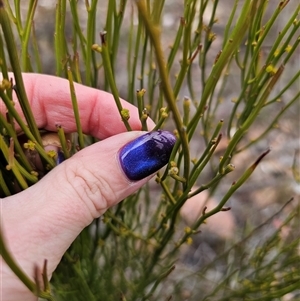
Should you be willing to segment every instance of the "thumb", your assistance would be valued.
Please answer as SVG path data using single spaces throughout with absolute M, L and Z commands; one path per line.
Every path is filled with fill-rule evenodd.
M 2 214 L 6 240 L 11 251 L 19 261 L 22 268 L 32 276 L 34 264 L 42 265 L 44 258 L 48 260 L 49 275 L 53 272 L 63 254 L 82 229 L 102 214 L 110 207 L 115 205 L 123 199 L 137 190 L 158 170 L 168 162 L 176 138 L 171 133 L 164 131 L 146 133 L 140 132 L 129 132 L 116 135 L 94 144 L 82 150 L 75 155 L 58 166 L 34 186 L 14 196 L 2 199 Z

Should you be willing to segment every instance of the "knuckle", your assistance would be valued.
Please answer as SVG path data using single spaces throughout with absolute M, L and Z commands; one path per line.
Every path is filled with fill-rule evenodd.
M 93 218 L 97 218 L 107 210 L 110 199 L 114 198 L 114 192 L 110 184 L 106 179 L 101 173 L 93 173 L 87 168 L 78 160 L 76 160 L 76 164 L 69 164 L 71 165 L 66 171 L 66 177 L 69 184 L 77 199 L 82 202 L 84 206 L 86 206 L 90 213 Z

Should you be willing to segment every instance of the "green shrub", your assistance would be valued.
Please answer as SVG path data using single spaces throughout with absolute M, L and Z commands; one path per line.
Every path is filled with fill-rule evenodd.
M 38 1 L 14 1 L 14 5 L 5 0 L 0 9 L 1 32 L 0 37 L 1 70 L 4 79 L 9 80 L 8 70 L 14 73 L 16 87 L 28 127 L 22 123 L 11 104 L 12 88 L 4 81 L 1 87 L 0 96 L 7 108 L 9 118 L 14 118 L 30 141 L 36 141 L 36 150 L 44 160 L 46 168 L 54 168 L 55 162 L 42 148 L 40 132 L 33 118 L 22 82 L 21 72 L 45 72 L 68 78 L 72 87 L 73 81 L 109 91 L 113 94 L 121 116 L 128 129 L 126 110 L 119 103 L 119 96 L 138 106 L 142 127 L 146 131 L 146 120 L 149 116 L 157 123 L 156 128 L 166 128 L 174 132 L 178 139 L 167 168 L 157 173 L 156 179 L 109 211 L 82 232 L 64 256 L 50 283 L 52 292 L 42 292 L 41 296 L 48 300 L 287 300 L 300 297 L 299 280 L 299 200 L 290 199 L 299 183 L 299 156 L 292 141 L 299 141 L 299 114 L 299 62 L 299 5 L 289 0 L 278 2 L 257 0 L 229 1 L 188 0 L 182 1 L 143 0 L 135 1 L 75 1 L 58 0 L 55 7 L 43 12 Z M 22 190 L 35 183 L 38 177 L 28 162 L 16 133 L 1 114 L 1 150 L 5 163 L 0 166 L 0 195 L 5 196 L 16 193 L 14 184 L 18 183 Z M 230 239 L 213 238 L 211 234 L 205 234 L 205 223 L 210 223 L 210 217 L 231 208 L 238 222 Z M 187 227 L 180 217 L 180 210 L 187 200 L 206 191 L 208 198 L 217 198 L 217 204 L 209 211 L 205 206 L 197 219 Z M 269 151 L 268 147 L 278 136 L 282 137 L 287 144 L 269 155 L 269 173 L 258 168 L 251 182 L 245 183 Z M 244 195 L 266 197 L 260 190 L 269 186 L 275 193 L 267 214 Z M 287 158 L 289 171 L 276 179 L 276 183 L 270 184 L 272 162 Z M 85 147 L 94 142 L 93 137 L 84 136 L 78 123 L 78 133 L 73 135 L 73 146 L 70 155 L 76 152 L 76 146 Z M 42 14 L 56 15 L 52 33 L 45 32 Z M 199 251 L 199 246 L 210 247 L 213 252 Z M 277 129 L 281 122 L 289 129 L 285 132 Z M 59 133 L 62 144 L 66 143 L 62 127 Z M 49 41 L 44 50 L 45 41 L 54 36 L 53 47 Z M 15 158 L 11 153 L 11 137 L 14 143 Z M 72 102 L 76 109 L 76 94 Z M 202 260 L 214 254 L 212 260 Z M 10 257 L 1 250 L 3 258 Z M 55 62 L 55 69 L 47 68 Z

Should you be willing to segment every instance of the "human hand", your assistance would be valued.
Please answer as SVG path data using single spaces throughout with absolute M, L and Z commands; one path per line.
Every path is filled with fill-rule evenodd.
M 119 114 L 112 96 L 108 93 L 80 85 L 75 85 L 76 92 L 83 132 L 103 140 L 82 150 L 56 167 L 35 185 L 20 193 L 1 200 L 1 230 L 10 252 L 23 270 L 33 279 L 35 265 L 41 268 L 46 258 L 49 279 L 64 253 L 73 241 L 84 228 L 110 208 L 137 190 L 150 179 L 154 172 L 167 163 L 175 141 L 174 135 L 163 131 L 147 134 L 137 131 L 127 132 Z M 51 76 L 34 74 L 24 74 L 23 78 L 27 93 L 38 127 L 51 131 L 56 131 L 56 124 L 61 125 L 65 131 L 70 133 L 76 131 L 76 127 L 69 90 L 69 84 L 67 80 Z M 0 257 L 0 286 L 0 299 L 4 301 L 23 300 L 36 300 L 36 298 L 13 273 Z M 133 130 L 141 130 L 140 122 L 137 109 L 129 103 L 122 101 L 123 106 L 131 112 L 129 122 Z M 153 128 L 154 124 L 150 119 L 148 123 L 149 128 Z M 0 109 L 2 114 L 6 111 L 3 105 Z M 21 112 L 20 105 L 16 103 L 17 110 Z

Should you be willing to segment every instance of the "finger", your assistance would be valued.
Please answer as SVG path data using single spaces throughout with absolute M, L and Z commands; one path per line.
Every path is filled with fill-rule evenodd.
M 21 258 L 25 262 L 22 266 L 27 272 L 32 273 L 33 262 L 41 265 L 44 259 L 48 260 L 50 273 L 54 270 L 62 255 L 82 229 L 102 214 L 110 207 L 116 204 L 142 186 L 154 172 L 167 163 L 176 138 L 168 132 L 160 131 L 145 134 L 141 132 L 128 132 L 113 136 L 82 150 L 68 160 L 61 164 L 35 185 L 21 193 L 7 198 L 2 201 L 2 214 L 9 245 L 16 258 Z M 133 181 L 129 178 L 133 175 L 126 171 L 125 165 L 132 167 L 140 180 Z M 139 166 L 147 162 L 142 168 L 148 171 L 144 173 L 135 167 Z M 33 259 L 32 254 L 37 254 Z
M 69 133 L 76 131 L 76 126 L 72 104 L 70 93 L 70 89 L 68 80 L 48 75 L 28 73 L 24 73 L 23 78 L 31 108 L 35 117 L 38 127 L 52 131 L 56 131 L 56 126 L 61 125 L 64 130 Z M 102 139 L 126 131 L 125 127 L 113 97 L 110 93 L 81 85 L 75 83 L 75 90 L 79 111 L 82 128 L 84 133 Z M 137 108 L 124 100 L 121 99 L 122 106 L 129 110 L 130 116 L 129 123 L 133 130 L 141 130 L 141 125 Z M 149 118 L 148 125 L 151 130 L 154 126 L 154 124 Z M 20 104 L 16 103 L 17 110 L 21 112 Z

